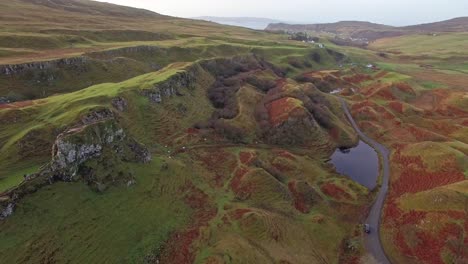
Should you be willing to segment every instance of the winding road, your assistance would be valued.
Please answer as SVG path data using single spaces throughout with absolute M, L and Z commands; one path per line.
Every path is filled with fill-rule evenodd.
M 379 153 L 382 158 L 383 170 L 383 175 L 382 184 L 378 194 L 366 221 L 371 227 L 371 232 L 365 236 L 365 247 L 368 253 L 372 255 L 378 263 L 385 264 L 390 264 L 390 263 L 383 249 L 380 237 L 380 220 L 385 199 L 388 189 L 389 177 L 390 173 L 389 158 L 390 151 L 386 147 L 365 135 L 360 129 L 353 118 L 344 99 L 340 98 L 343 110 L 354 129 L 360 137 L 375 149 Z

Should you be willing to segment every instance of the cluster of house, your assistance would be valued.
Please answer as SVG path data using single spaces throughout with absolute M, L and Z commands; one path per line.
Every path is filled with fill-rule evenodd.
M 319 48 L 325 48 L 325 45 L 322 43 L 318 43 L 313 40 L 309 40 L 307 41 L 303 40 L 303 43 L 308 43 L 317 45 Z

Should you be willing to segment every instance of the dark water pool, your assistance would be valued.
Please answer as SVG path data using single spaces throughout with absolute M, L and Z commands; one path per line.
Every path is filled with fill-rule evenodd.
M 357 147 L 346 149 L 337 149 L 331 157 L 331 162 L 335 167 L 337 172 L 341 174 L 346 175 L 367 188 L 372 189 L 376 186 L 379 173 L 379 163 L 378 156 L 375 150 L 363 141 L 360 141 Z

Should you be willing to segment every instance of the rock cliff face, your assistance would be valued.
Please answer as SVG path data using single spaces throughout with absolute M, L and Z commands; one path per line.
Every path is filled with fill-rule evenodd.
M 58 68 L 62 67 L 66 65 L 83 65 L 88 61 L 86 57 L 76 57 L 72 58 L 67 58 L 55 60 L 39 62 L 28 63 L 20 64 L 4 65 L 0 66 L 0 75 L 14 75 L 23 73 L 27 71 L 36 70 L 44 70 L 54 68 Z
M 88 161 L 102 156 L 104 152 L 108 152 L 106 158 L 115 159 L 120 162 L 140 162 L 145 163 L 151 161 L 151 156 L 149 152 L 146 148 L 127 136 L 123 129 L 117 123 L 115 119 L 103 119 L 103 121 L 96 121 L 91 124 L 73 128 L 59 135 L 53 147 L 53 155 L 52 160 L 49 166 L 46 170 L 51 178 L 55 180 L 71 181 L 76 180 L 82 165 Z M 87 175 L 80 175 L 84 177 Z
M 2 220 L 8 217 L 13 214 L 15 206 L 15 204 L 13 203 L 8 203 L 5 208 L 1 209 L 1 206 L 0 209 L 0 220 Z
M 128 136 L 118 123 L 110 109 L 101 109 L 89 113 L 83 116 L 77 125 L 60 134 L 53 145 L 51 161 L 37 173 L 28 176 L 22 184 L 15 189 L 1 195 L 0 200 L 0 220 L 10 216 L 13 212 L 17 201 L 27 194 L 35 191 L 45 185 L 51 184 L 56 181 L 70 181 L 85 180 L 91 188 L 103 192 L 109 184 L 120 184 L 129 186 L 135 184 L 136 180 L 129 171 L 125 164 L 129 162 L 146 163 L 151 161 L 151 154 L 144 146 Z
M 117 97 L 112 100 L 112 106 L 116 108 L 118 111 L 122 112 L 126 110 L 128 105 L 127 101 L 122 97 Z
M 142 94 L 147 97 L 151 102 L 156 103 L 161 103 L 163 100 L 163 98 L 169 98 L 173 96 L 183 96 L 182 89 L 193 89 L 196 81 L 197 69 L 193 69 L 191 70 L 178 73 L 171 77 L 167 80 L 162 83 L 158 84 L 151 88 L 146 90 L 142 91 Z

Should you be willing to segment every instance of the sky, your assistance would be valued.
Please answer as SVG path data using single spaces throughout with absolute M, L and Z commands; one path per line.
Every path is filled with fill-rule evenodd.
M 359 20 L 398 26 L 434 22 L 462 16 L 468 16 L 468 0 L 98 0 L 100 1 L 147 9 L 163 14 L 180 17 L 217 16 L 230 17 L 261 17 L 301 23 L 321 23 L 348 20 Z

